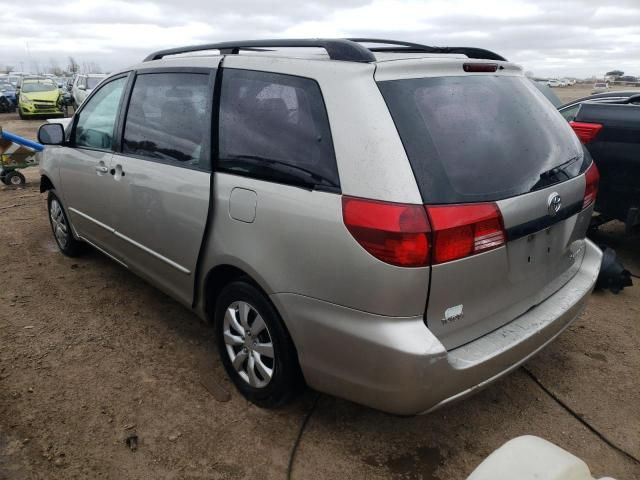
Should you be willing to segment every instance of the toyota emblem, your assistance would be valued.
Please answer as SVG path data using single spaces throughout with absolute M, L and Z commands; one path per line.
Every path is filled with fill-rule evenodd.
M 560 210 L 562 205 L 562 201 L 561 196 L 556 192 L 554 192 L 549 195 L 547 202 L 549 215 L 553 217 L 557 215 Z

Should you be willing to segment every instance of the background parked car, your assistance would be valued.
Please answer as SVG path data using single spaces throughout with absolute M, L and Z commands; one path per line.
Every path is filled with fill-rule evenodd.
M 622 91 L 609 91 L 591 95 L 573 100 L 567 103 L 562 104 L 562 102 L 556 103 L 552 101 L 566 120 L 569 121 L 575 120 L 576 113 L 581 105 L 585 102 L 607 103 L 618 102 L 629 98 L 640 93 L 638 90 L 626 90 Z
M 72 93 L 73 101 L 75 102 L 74 107 L 81 105 L 94 88 L 107 76 L 103 74 L 90 74 L 86 75 L 78 75 L 75 80 L 72 89 Z
M 609 84 L 606 82 L 598 82 L 596 83 L 595 83 L 593 88 L 592 93 L 593 94 L 605 92 L 609 90 Z
M 61 102 L 61 94 L 56 82 L 49 78 L 37 77 L 26 77 L 22 82 L 18 103 L 18 109 L 21 120 L 33 116 L 45 115 L 50 116 L 62 116 L 63 112 Z
M 15 112 L 17 105 L 17 101 L 16 90 L 14 86 L 9 82 L 3 79 L 0 79 L 0 113 L 11 112 Z
M 596 201 L 595 209 L 600 215 L 594 219 L 596 225 L 615 219 L 625 222 L 627 232 L 640 224 L 640 91 L 630 92 L 610 92 L 580 99 L 560 107 L 560 112 L 570 123 L 585 146 L 591 154 L 600 172 L 599 194 Z
M 563 80 L 559 80 L 556 78 L 549 78 L 551 79 L 547 80 L 547 87 L 565 87 L 567 86 L 566 82 L 561 81 Z

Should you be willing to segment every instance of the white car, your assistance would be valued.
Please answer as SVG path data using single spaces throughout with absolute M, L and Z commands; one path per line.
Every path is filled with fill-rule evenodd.
M 94 88 L 107 76 L 103 74 L 90 74 L 86 75 L 78 75 L 75 79 L 72 88 L 72 95 L 74 103 L 74 109 L 81 105 Z
M 547 86 L 550 87 L 560 87 L 565 86 L 559 80 L 555 79 L 549 79 L 547 82 Z
M 595 83 L 591 94 L 602 93 L 609 91 L 609 84 L 606 82 L 597 82 L 598 83 Z

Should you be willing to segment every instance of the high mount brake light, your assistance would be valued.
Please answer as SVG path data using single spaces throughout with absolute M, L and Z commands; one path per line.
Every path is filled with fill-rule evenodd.
M 598 169 L 594 161 L 590 166 L 585 173 L 585 183 L 586 181 L 583 203 L 583 209 L 591 205 L 595 201 L 598 191 L 599 179 L 600 177 Z
M 594 140 L 599 133 L 603 127 L 603 125 L 595 123 L 591 123 L 570 121 L 569 123 L 582 143 L 586 144 Z
M 494 63 L 463 63 L 463 70 L 466 72 L 496 72 L 498 68 L 498 65 Z
M 506 238 L 501 215 L 496 203 L 432 206 L 390 203 L 343 196 L 343 217 L 345 225 L 357 242 L 368 252 L 375 257 L 387 263 L 403 267 L 419 267 L 451 261 L 500 247 L 505 244 Z

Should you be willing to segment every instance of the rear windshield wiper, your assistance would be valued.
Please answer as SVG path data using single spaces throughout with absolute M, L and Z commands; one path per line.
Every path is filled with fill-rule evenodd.
M 337 188 L 338 186 L 334 182 L 319 174 L 306 168 L 279 160 L 265 157 L 250 155 L 231 155 L 219 160 L 219 166 L 225 169 L 240 171 L 247 173 L 254 173 L 260 176 L 280 177 L 280 180 L 292 182 L 299 186 L 310 188 L 321 187 L 321 186 Z M 263 170 L 264 175 L 255 169 Z
M 544 188 L 562 180 L 560 178 L 561 173 L 565 178 L 567 180 L 572 177 L 566 172 L 567 168 L 579 160 L 580 156 L 575 156 L 567 161 L 550 169 L 543 172 L 539 175 L 539 179 L 530 190 L 532 192 Z

